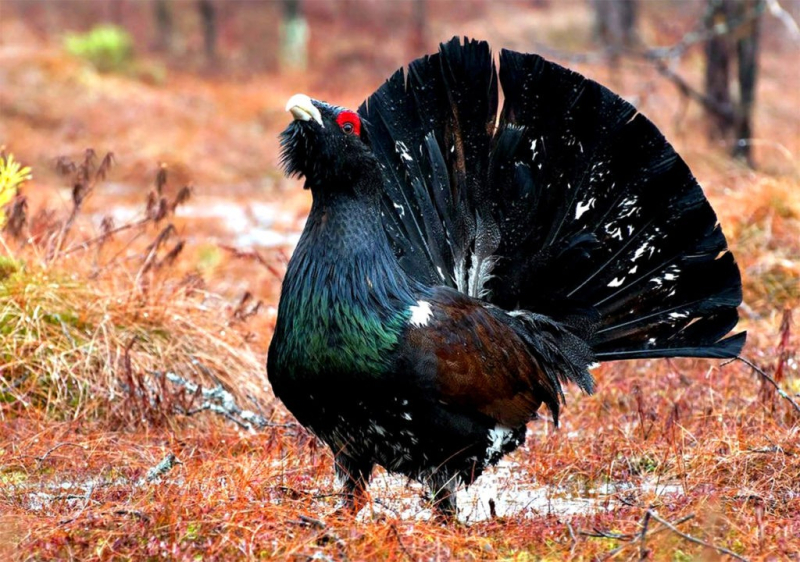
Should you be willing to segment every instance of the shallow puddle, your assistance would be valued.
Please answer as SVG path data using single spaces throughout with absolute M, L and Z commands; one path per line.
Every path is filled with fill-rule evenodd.
M 512 461 L 501 461 L 497 466 L 486 471 L 472 487 L 458 490 L 459 520 L 465 523 L 477 522 L 497 517 L 538 517 L 549 515 L 566 517 L 589 514 L 607 510 L 613 510 L 622 505 L 618 498 L 620 493 L 653 492 L 660 497 L 685 495 L 681 485 L 647 481 L 635 485 L 628 483 L 609 483 L 582 493 L 571 492 L 563 488 L 544 486 L 532 481 L 521 467 Z M 85 480 L 41 483 L 18 483 L 8 486 L 6 492 L 17 492 L 27 510 L 47 513 L 54 502 L 65 501 L 71 508 L 81 508 L 92 502 L 92 494 L 95 489 L 111 487 L 132 490 L 144 486 L 158 486 L 160 482 L 146 483 L 142 480 L 136 482 L 125 479 L 89 478 Z M 433 513 L 422 498 L 423 486 L 404 477 L 382 473 L 373 478 L 370 488 L 373 503 L 361 512 L 359 518 L 365 521 L 382 514 L 406 520 L 429 520 Z M 179 486 L 183 484 L 183 478 L 165 478 L 164 482 Z M 319 489 L 320 494 L 333 492 L 332 480 L 329 486 Z M 330 512 L 330 506 L 320 504 L 320 512 Z
M 504 459 L 496 467 L 489 469 L 468 489 L 460 489 L 457 496 L 460 521 L 467 523 L 508 516 L 540 517 L 546 515 L 567 516 L 591 514 L 600 511 L 613 510 L 622 505 L 618 498 L 621 493 L 647 492 L 662 496 L 681 496 L 686 494 L 680 484 L 665 484 L 654 481 L 634 484 L 622 482 L 605 484 L 581 493 L 562 488 L 541 485 L 532 480 L 518 464 Z M 403 477 L 385 474 L 374 477 L 370 487 L 373 503 L 373 515 L 385 513 L 405 519 L 429 519 L 432 514 L 421 498 L 423 491 L 422 486 Z M 370 513 L 366 509 L 360 517 L 370 517 Z

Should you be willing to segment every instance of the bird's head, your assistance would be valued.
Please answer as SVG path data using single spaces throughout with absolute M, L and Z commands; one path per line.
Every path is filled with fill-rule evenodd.
M 315 100 L 303 94 L 296 94 L 287 101 L 286 110 L 292 114 L 294 120 L 281 134 L 281 163 L 288 176 L 305 177 L 307 189 L 319 186 L 353 186 L 365 172 L 377 170 L 378 164 L 371 151 L 362 119 L 356 112 Z

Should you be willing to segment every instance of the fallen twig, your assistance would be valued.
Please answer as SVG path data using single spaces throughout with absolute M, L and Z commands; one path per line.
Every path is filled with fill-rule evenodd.
M 656 513 L 651 510 L 647 510 L 650 517 L 656 520 L 674 533 L 687 540 L 696 544 L 715 550 L 720 553 L 725 554 L 743 562 L 748 562 L 748 559 L 745 558 L 730 550 L 723 547 L 717 546 L 680 531 L 675 525 L 657 515 Z
M 299 514 L 299 519 L 305 524 L 321 529 L 325 529 L 326 527 L 325 523 L 318 519 L 303 514 Z
M 235 423 L 243 429 L 251 431 L 260 430 L 270 427 L 292 428 L 297 426 L 293 423 L 283 424 L 278 424 L 271 422 L 258 413 L 239 407 L 234 396 L 219 384 L 215 388 L 207 389 L 172 372 L 167 372 L 164 376 L 172 383 L 185 388 L 190 394 L 202 396 L 203 401 L 198 407 L 182 412 L 186 415 L 190 416 L 203 411 L 210 411 L 222 416 Z M 154 373 L 160 376 L 162 373 Z
M 736 360 L 740 361 L 748 366 L 761 376 L 773 386 L 779 395 L 790 403 L 796 412 L 800 413 L 800 406 L 792 398 L 789 394 L 785 392 L 775 380 L 763 370 L 747 359 L 740 356 L 738 356 L 731 360 L 732 361 Z M 723 365 L 730 363 L 730 362 L 723 363 Z
M 642 530 L 634 535 L 628 535 L 631 537 L 628 542 L 612 550 L 605 555 L 603 559 L 607 560 L 612 558 L 639 539 L 640 543 L 640 551 L 644 544 L 644 538 L 648 531 L 650 515 L 646 512 L 642 522 Z M 694 518 L 695 514 L 690 514 L 675 521 L 675 525 L 681 524 Z M 648 534 L 651 536 L 670 529 L 663 525 Z
M 572 559 L 574 556 L 575 550 L 578 544 L 578 541 L 573 528 L 569 521 L 567 521 L 566 524 L 572 543 L 570 551 L 570 558 Z
M 153 482 L 171 470 L 176 464 L 181 464 L 173 453 L 170 452 L 155 466 L 148 470 L 146 477 L 146 482 Z
M 62 447 L 69 446 L 77 447 L 83 449 L 84 447 L 80 444 L 69 442 L 63 442 L 65 443 L 60 443 L 52 447 L 48 450 L 40 457 L 32 457 L 40 463 L 40 464 L 46 460 L 51 453 Z
M 126 515 L 133 516 L 145 522 L 150 522 L 150 517 L 144 513 L 140 511 L 134 510 L 118 509 L 111 512 L 115 515 Z
M 650 510 L 647 510 L 643 518 L 642 525 L 642 529 L 640 533 L 640 561 L 646 560 L 648 552 L 646 548 L 646 542 L 647 534 L 650 518 Z
M 754 448 L 748 448 L 747 451 L 752 453 L 767 454 L 773 454 L 771 453 L 782 454 L 788 456 L 794 456 L 795 452 L 791 450 L 787 450 L 783 448 L 778 445 L 773 445 L 768 447 Z
M 601 538 L 626 541 L 634 541 L 639 535 L 638 533 L 634 535 L 628 534 L 623 534 L 606 531 L 596 528 L 591 531 L 578 531 L 581 535 L 593 538 Z
M 184 387 L 191 394 L 199 393 L 205 401 L 198 407 L 185 413 L 191 415 L 200 411 L 209 410 L 219 414 L 236 423 L 241 427 L 249 430 L 266 428 L 270 423 L 266 419 L 252 411 L 241 409 L 237 404 L 233 395 L 220 385 L 210 389 L 206 389 L 197 384 L 187 380 L 172 372 L 166 372 L 166 378 L 172 383 Z

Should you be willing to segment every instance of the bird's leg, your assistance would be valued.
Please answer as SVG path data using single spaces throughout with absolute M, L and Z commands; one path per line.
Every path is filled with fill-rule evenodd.
M 435 517 L 445 522 L 449 522 L 456 518 L 457 512 L 456 489 L 457 479 L 444 469 L 440 469 L 430 477 L 427 482 L 431 492 L 431 501 L 434 511 Z
M 336 453 L 335 458 L 335 468 L 336 480 L 340 483 L 343 499 L 337 507 L 336 513 L 348 513 L 355 516 L 367 503 L 367 489 L 374 464 L 368 461 L 355 459 L 343 453 Z

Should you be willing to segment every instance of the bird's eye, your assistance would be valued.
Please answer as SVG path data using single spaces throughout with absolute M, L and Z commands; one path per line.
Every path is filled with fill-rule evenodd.
M 337 116 L 336 120 L 342 130 L 345 134 L 359 136 L 361 127 L 361 121 L 357 113 L 350 111 L 343 111 Z

